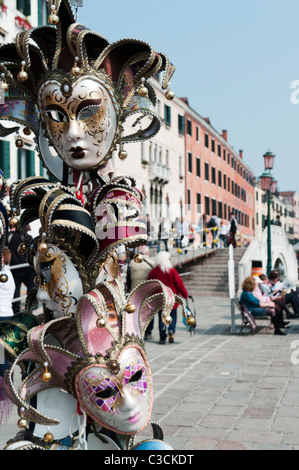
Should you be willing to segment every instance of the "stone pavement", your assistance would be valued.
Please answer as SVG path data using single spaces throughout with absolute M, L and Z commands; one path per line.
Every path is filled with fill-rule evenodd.
M 195 335 L 190 336 L 182 323 L 180 314 L 174 344 L 158 345 L 157 321 L 155 328 L 155 339 L 147 342 L 147 351 L 153 374 L 154 386 L 154 404 L 152 418 L 163 426 L 166 441 L 177 450 L 264 450 L 299 449 L 299 365 L 292 364 L 291 357 L 292 353 L 296 363 L 296 351 L 299 347 L 299 320 L 293 320 L 286 336 L 274 336 L 272 331 L 260 326 L 256 334 L 238 334 L 240 322 L 238 316 L 236 320 L 237 334 L 231 334 L 230 299 L 200 297 L 196 299 L 196 306 L 198 327 Z
M 299 449 L 299 365 L 291 364 L 297 360 L 296 350 L 299 350 L 299 320 L 293 320 L 287 336 L 274 336 L 272 331 L 267 331 L 261 326 L 255 335 L 231 333 L 230 299 L 199 297 L 196 300 L 197 324 L 196 334 L 191 336 L 182 322 L 181 312 L 179 312 L 175 344 L 158 345 L 158 323 L 155 318 L 154 339 L 146 342 L 148 356 L 153 375 L 154 389 L 154 403 L 152 419 L 162 425 L 166 441 L 177 450 L 284 450 Z M 18 431 L 16 424 L 17 416 L 14 410 L 8 422 L 0 427 L 0 449 L 6 440 Z M 150 434 L 148 426 L 138 437 L 137 441 Z M 237 316 L 237 328 L 240 323 Z

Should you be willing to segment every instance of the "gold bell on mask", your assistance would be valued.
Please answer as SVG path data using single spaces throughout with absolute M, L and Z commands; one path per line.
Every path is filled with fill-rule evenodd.
M 125 160 L 127 158 L 128 154 L 124 149 L 122 149 L 120 150 L 118 155 L 121 160 Z
M 6 283 L 8 281 L 8 277 L 5 273 L 1 273 L 0 276 L 0 282 L 2 283 Z
M 148 97 L 148 89 L 145 85 L 145 83 L 144 85 L 145 80 L 146 79 L 142 78 L 142 83 L 139 89 L 138 88 L 138 92 L 139 96 L 144 97 Z
M 51 380 L 52 376 L 51 372 L 49 372 L 48 368 L 48 364 L 46 361 L 44 364 L 45 369 L 43 373 L 41 378 L 42 378 L 43 381 L 47 383 L 48 382 Z
M 130 302 L 128 302 L 128 304 L 126 306 L 124 310 L 128 313 L 131 314 L 135 312 L 136 310 L 136 306 Z
M 163 319 L 163 320 L 166 325 L 170 325 L 172 322 L 172 318 L 169 314 L 167 317 L 166 315 Z
M 24 145 L 24 143 L 22 139 L 20 138 L 22 137 L 17 137 L 16 141 L 15 139 L 15 144 L 17 148 L 22 148 Z
M 71 70 L 71 72 L 74 76 L 78 76 L 80 74 L 81 70 L 79 66 L 78 65 L 79 57 L 75 57 L 75 61 L 74 65 Z
M 38 250 L 41 254 L 45 254 L 47 253 L 49 248 L 47 242 L 46 244 L 45 238 L 46 234 L 44 233 L 43 232 L 41 241 L 38 246 Z
M 17 423 L 18 427 L 21 429 L 26 429 L 28 425 L 28 421 L 27 420 L 24 416 L 25 410 L 26 409 L 22 407 L 21 409 L 20 407 L 20 418 Z
M 55 5 L 52 5 L 51 8 L 51 12 L 48 18 L 48 21 L 50 25 L 57 25 L 59 22 L 59 18 L 57 14 L 55 9 Z
M 165 94 L 166 99 L 170 101 L 173 100 L 175 95 L 173 91 L 170 90 L 170 82 L 168 85 L 168 88 Z
M 22 82 L 24 82 L 28 80 L 28 73 L 25 71 L 24 66 L 25 68 L 25 63 L 26 62 L 22 61 L 21 66 L 22 66 L 21 70 L 18 74 L 18 80 Z
M 26 243 L 21 243 L 18 248 L 17 250 L 19 254 L 24 254 L 28 252 L 29 250 L 28 245 L 27 247 Z
M 9 221 L 9 225 L 11 228 L 15 228 L 18 224 L 18 218 L 17 218 L 15 213 L 13 212 L 11 219 Z
M 135 254 L 133 258 L 135 263 L 141 263 L 143 260 L 143 258 L 141 254 L 140 253 L 136 253 L 138 254 Z

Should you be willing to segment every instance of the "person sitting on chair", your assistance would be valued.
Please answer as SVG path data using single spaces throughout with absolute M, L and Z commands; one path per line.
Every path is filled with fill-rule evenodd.
M 299 317 L 299 298 L 296 292 L 292 289 L 288 290 L 286 289 L 284 284 L 280 280 L 280 273 L 278 270 L 274 270 L 269 273 L 268 278 L 271 284 L 271 292 L 270 296 L 271 296 L 273 300 L 284 294 L 284 300 L 286 304 L 290 303 L 294 312 L 295 317 Z
M 288 326 L 290 322 L 284 322 L 282 312 L 283 314 L 283 309 L 286 308 L 286 307 L 282 300 L 270 299 L 272 298 L 268 296 L 264 294 L 263 294 L 259 286 L 263 283 L 259 276 L 253 276 L 256 283 L 256 286 L 252 293 L 258 300 L 263 302 L 266 303 L 270 303 L 274 302 L 275 306 L 275 312 L 279 319 L 279 323 L 280 327 L 284 328 Z
M 242 284 L 242 293 L 240 299 L 240 303 L 244 305 L 251 312 L 254 317 L 269 315 L 273 324 L 274 328 L 274 335 L 285 335 L 285 333 L 281 331 L 280 326 L 280 322 L 275 309 L 275 303 L 271 301 L 270 302 L 266 302 L 258 300 L 253 294 L 256 284 L 254 277 L 246 277 Z
M 264 295 L 271 297 L 271 300 L 275 302 L 281 309 L 283 312 L 284 310 L 288 319 L 295 318 L 295 315 L 291 313 L 286 304 L 284 295 L 274 295 L 273 297 L 272 289 L 272 285 L 271 283 L 265 274 L 260 274 L 259 277 L 261 281 L 261 283 L 259 283 L 259 288 Z

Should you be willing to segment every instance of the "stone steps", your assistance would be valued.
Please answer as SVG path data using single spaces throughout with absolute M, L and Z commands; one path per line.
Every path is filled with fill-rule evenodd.
M 224 249 L 222 250 L 218 250 L 213 254 L 205 259 L 199 264 L 192 266 L 187 270 L 190 274 L 184 277 L 183 278 L 184 283 L 190 295 L 195 296 L 203 296 L 228 297 L 229 293 L 228 278 L 228 271 L 229 249 Z M 243 248 L 234 249 L 235 274 L 236 286 L 237 289 L 238 280 L 237 278 L 238 268 L 238 263 L 246 250 Z

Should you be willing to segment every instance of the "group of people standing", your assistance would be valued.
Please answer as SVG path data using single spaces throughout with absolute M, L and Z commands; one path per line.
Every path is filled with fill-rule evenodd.
M 237 244 L 236 242 L 237 226 L 237 222 L 233 212 L 230 215 L 230 220 L 228 225 L 225 225 L 223 221 L 219 219 L 219 217 L 214 213 L 205 227 L 210 230 L 212 235 L 213 241 L 212 247 L 217 243 L 218 237 L 220 241 L 220 248 L 225 248 L 231 245 L 235 248 Z
M 157 238 L 157 249 L 159 253 L 163 249 L 169 252 L 169 239 L 173 238 L 175 248 L 186 248 L 188 244 L 192 243 L 195 239 L 195 233 L 201 234 L 200 240 L 205 246 L 207 243 L 207 232 L 210 231 L 213 238 L 212 247 L 214 247 L 219 237 L 220 242 L 220 248 L 225 248 L 231 245 L 236 248 L 237 221 L 233 212 L 230 215 L 230 219 L 227 226 L 215 213 L 207 222 L 207 217 L 204 215 L 194 229 L 189 223 L 185 221 L 183 217 L 178 218 L 171 224 L 166 217 L 163 216 L 159 224 Z M 155 239 L 153 227 L 151 223 L 149 214 L 147 214 L 147 233 L 152 244 Z

